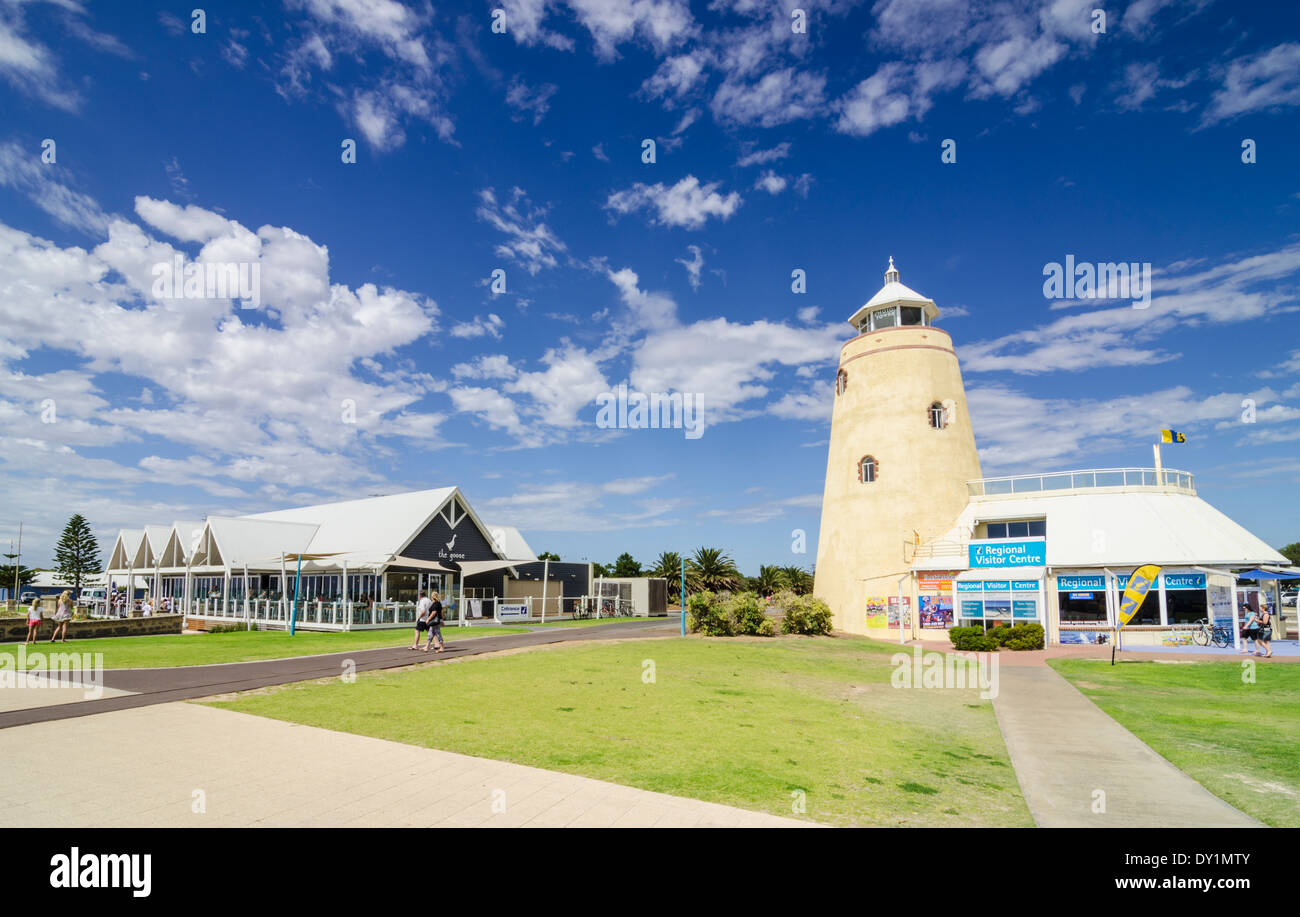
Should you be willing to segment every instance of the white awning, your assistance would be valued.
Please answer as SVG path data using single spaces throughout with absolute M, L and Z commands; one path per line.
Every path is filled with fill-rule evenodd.
M 462 576 L 471 576 L 500 569 L 538 562 L 534 560 L 522 560 L 518 559 L 508 560 L 499 560 L 471 561 L 460 562 Z
M 418 559 L 400 555 L 393 555 L 388 562 L 389 565 L 397 565 L 422 569 L 453 573 L 457 571 L 436 562 Z

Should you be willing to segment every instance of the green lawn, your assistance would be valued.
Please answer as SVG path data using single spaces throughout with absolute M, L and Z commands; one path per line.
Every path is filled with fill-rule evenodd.
M 1125 662 L 1112 667 L 1106 662 L 1060 658 L 1049 663 L 1106 712 L 1159 753 L 1219 797 L 1265 823 L 1276 826 L 1300 826 L 1300 665 L 1257 663 L 1254 684 L 1243 683 L 1243 669 L 1238 661 L 1189 663 Z
M 295 722 L 585 775 L 632 786 L 791 816 L 794 791 L 806 792 L 806 818 L 839 825 L 1032 825 L 989 703 L 973 692 L 894 689 L 890 683 L 892 649 L 861 638 L 737 639 L 585 643 L 409 670 L 362 673 L 353 684 L 320 681 L 250 692 L 216 706 Z M 654 660 L 655 683 L 643 683 L 643 661 Z
M 51 644 L 46 640 L 30 648 L 44 652 L 103 653 L 104 668 L 147 668 L 187 666 L 248 661 L 407 645 L 412 641 L 413 630 L 402 629 L 332 633 L 299 631 L 293 636 L 281 631 L 251 631 L 211 634 L 168 635 L 70 640 L 65 644 Z M 494 635 L 526 632 L 518 627 L 443 627 L 443 636 L 448 641 Z M 17 643 L 0 644 L 0 650 L 16 652 Z

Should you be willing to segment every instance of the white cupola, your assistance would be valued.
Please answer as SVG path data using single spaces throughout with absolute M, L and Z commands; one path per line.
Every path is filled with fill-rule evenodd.
M 866 303 L 854 313 L 849 322 L 859 334 L 891 327 L 904 326 L 931 325 L 941 312 L 934 302 L 901 283 L 900 274 L 891 257 L 884 278 L 884 286 Z

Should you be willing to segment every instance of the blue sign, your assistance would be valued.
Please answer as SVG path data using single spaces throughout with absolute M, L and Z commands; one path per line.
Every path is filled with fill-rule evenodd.
M 1175 574 L 1163 574 L 1164 586 L 1166 590 L 1204 590 L 1206 586 L 1206 578 L 1204 574 Z
M 955 587 L 957 592 L 983 592 L 983 583 L 979 581 L 957 581 Z
M 985 541 L 971 541 L 968 546 L 968 564 L 972 569 L 1045 566 L 1046 560 L 1045 539 L 1001 539 Z
M 1062 591 L 1087 590 L 1100 591 L 1105 589 L 1104 575 L 1060 575 L 1058 579 L 1058 589 Z
M 1035 619 L 1038 617 L 1037 608 L 1037 599 L 1022 600 L 1018 599 L 1013 601 L 1013 617 L 1017 619 Z
M 1071 592 L 1068 597 L 1072 600 L 1090 600 L 1096 597 L 1094 592 Z
M 1005 592 L 1010 591 L 1011 587 L 1010 581 L 1005 580 L 995 581 L 989 581 L 987 580 L 983 582 L 985 592 Z
M 1035 580 L 1022 581 L 1022 580 L 1012 581 L 1012 591 L 1027 592 L 1037 592 L 1039 589 L 1039 582 Z
M 978 618 L 982 616 L 983 612 L 983 602 L 979 600 L 963 600 L 961 603 L 961 615 L 965 618 Z

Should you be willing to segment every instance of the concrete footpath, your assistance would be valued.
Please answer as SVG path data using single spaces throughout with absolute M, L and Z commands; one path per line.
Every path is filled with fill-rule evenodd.
M 1041 827 L 1255 827 L 1261 824 L 1218 798 L 1158 754 L 1093 703 L 1051 668 L 1041 664 L 1000 666 L 998 695 L 994 700 L 995 712 L 1024 796 L 1035 822 Z
M 0 729 L 0 758 L 8 775 L 21 777 L 0 782 L 0 827 L 432 826 L 647 827 L 810 827 L 813 823 L 622 786 L 590 778 L 278 721 L 191 703 L 170 703 Z

